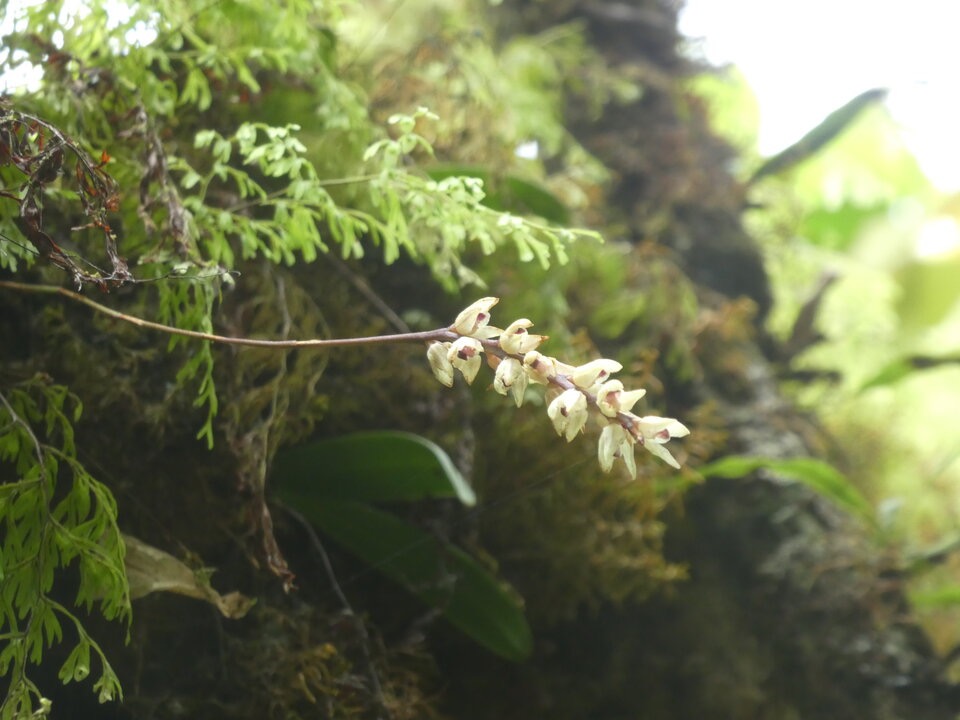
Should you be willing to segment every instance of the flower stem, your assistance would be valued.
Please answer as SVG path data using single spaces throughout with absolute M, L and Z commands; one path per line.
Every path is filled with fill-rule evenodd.
M 0 288 L 22 292 L 53 295 L 59 295 L 69 300 L 86 306 L 110 317 L 143 328 L 180 336 L 217 343 L 239 346 L 283 349 L 298 348 L 328 348 L 349 346 L 414 342 L 447 341 L 454 340 L 459 336 L 448 328 L 440 328 L 428 331 L 403 333 L 366 337 L 294 340 L 269 340 L 226 336 L 184 329 L 150 321 L 112 309 L 64 287 L 48 285 L 37 285 L 12 281 L 0 281 Z

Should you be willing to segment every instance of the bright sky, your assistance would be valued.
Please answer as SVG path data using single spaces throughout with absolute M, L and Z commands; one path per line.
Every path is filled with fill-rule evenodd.
M 946 191 L 960 191 L 960 44 L 960 1 L 946 0 L 877 1 L 873 0 L 687 0 L 681 19 L 681 31 L 689 37 L 703 38 L 701 50 L 712 64 L 736 63 L 756 93 L 761 112 L 760 151 L 769 156 L 797 140 L 832 111 L 861 92 L 874 87 L 890 88 L 887 106 L 904 131 L 904 137 L 933 182 Z

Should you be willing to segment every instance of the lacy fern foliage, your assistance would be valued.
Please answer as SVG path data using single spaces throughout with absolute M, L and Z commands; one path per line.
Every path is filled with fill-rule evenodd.
M 88 613 L 96 608 L 106 619 L 130 620 L 130 599 L 123 563 L 124 547 L 116 522 L 116 505 L 112 494 L 84 468 L 77 458 L 73 427 L 83 409 L 77 396 L 39 376 L 4 390 L 0 397 L 0 478 L 0 524 L 2 528 L 0 600 L 0 675 L 11 680 L 0 711 L 2 720 L 29 716 L 35 700 L 43 710 L 42 694 L 27 674 L 29 664 L 39 664 L 46 648 L 65 641 L 63 625 L 72 626 L 70 636 L 76 644 L 58 673 L 63 682 L 82 681 L 92 672 L 100 672 L 94 686 L 102 702 L 121 696 L 119 682 L 103 651 L 85 629 L 76 610 L 61 602 L 72 594 L 74 608 L 82 608 Z M 63 569 L 76 568 L 76 587 L 62 587 Z

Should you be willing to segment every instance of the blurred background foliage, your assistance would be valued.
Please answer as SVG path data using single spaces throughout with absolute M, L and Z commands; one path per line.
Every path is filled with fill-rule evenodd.
M 784 360 L 785 387 L 832 433 L 832 460 L 873 503 L 881 541 L 900 552 L 911 577 L 911 593 L 941 651 L 954 647 L 960 634 L 960 559 L 953 551 L 960 539 L 960 447 L 957 420 L 960 380 L 960 196 L 940 191 L 925 175 L 904 140 L 902 131 L 878 98 L 856 109 L 830 141 L 791 166 L 757 179 L 755 172 L 764 162 L 757 153 L 758 106 L 744 77 L 732 67 L 692 79 L 693 90 L 708 100 L 714 127 L 742 152 L 733 171 L 744 181 L 747 228 L 762 245 L 775 301 L 765 327 L 792 352 Z

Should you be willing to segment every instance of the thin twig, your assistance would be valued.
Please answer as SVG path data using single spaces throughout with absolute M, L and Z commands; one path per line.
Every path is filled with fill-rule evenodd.
M 405 321 L 396 314 L 389 306 L 370 286 L 366 281 L 355 273 L 348 265 L 333 254 L 323 255 L 330 263 L 370 304 L 374 306 L 399 333 L 408 333 L 412 331 Z
M 337 579 L 330 559 L 319 537 L 310 523 L 301 513 L 289 506 L 283 504 L 283 509 L 302 526 L 319 557 L 330 582 L 333 591 L 339 600 L 345 613 L 354 622 L 357 633 L 361 641 L 361 648 L 370 678 L 372 689 L 382 712 L 389 719 L 389 712 L 387 708 L 379 676 L 373 663 L 370 647 L 370 638 L 363 620 L 354 610 Z
M 113 318 L 144 328 L 175 335 L 230 345 L 280 349 L 287 348 L 321 348 L 415 342 L 452 342 L 462 337 L 460 333 L 454 331 L 453 326 L 427 331 L 404 333 L 366 337 L 298 340 L 265 340 L 240 337 L 231 337 L 178 328 L 150 321 L 120 312 L 92 300 L 78 293 L 59 286 L 29 284 L 12 281 L 0 281 L 0 289 L 6 288 L 22 292 L 59 295 Z M 547 378 L 545 383 L 565 390 L 576 389 L 583 393 L 589 405 L 597 407 L 597 398 L 593 393 L 577 387 L 569 375 L 558 373 Z M 637 417 L 628 412 L 620 411 L 613 417 L 630 434 L 635 443 L 642 446 L 645 442 Z M 498 339 L 479 339 L 486 352 L 502 358 L 510 356 L 526 363 L 524 356 L 509 354 L 502 350 Z
M 12 281 L 0 281 L 0 288 L 38 294 L 59 295 L 74 302 L 84 305 L 110 317 L 140 327 L 170 334 L 223 344 L 242 346 L 280 349 L 289 348 L 321 348 L 394 343 L 441 341 L 455 341 L 459 336 L 448 328 L 441 328 L 433 330 L 367 337 L 293 340 L 269 340 L 239 337 L 232 337 L 184 329 L 150 321 L 118 311 L 96 302 L 78 293 L 59 286 L 29 284 Z

